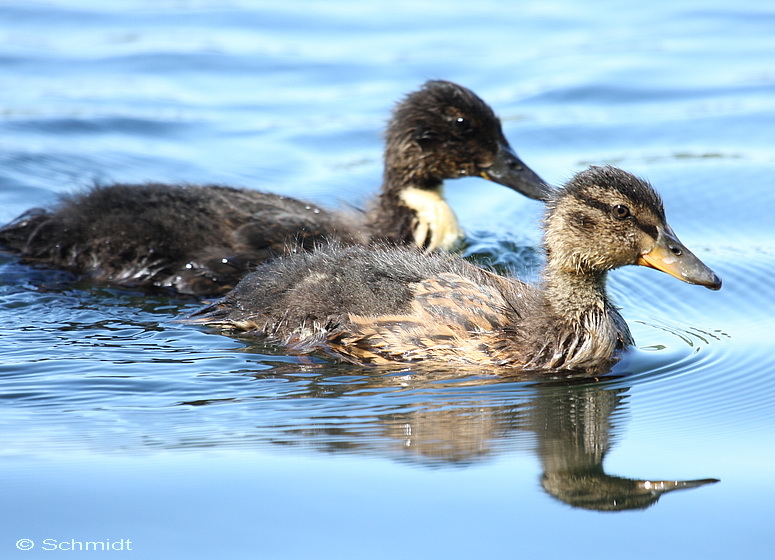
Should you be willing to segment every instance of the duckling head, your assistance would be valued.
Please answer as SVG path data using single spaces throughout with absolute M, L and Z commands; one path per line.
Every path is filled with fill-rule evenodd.
M 640 480 L 614 476 L 604 473 L 602 468 L 591 469 L 583 471 L 574 471 L 544 474 L 541 481 L 543 487 L 553 497 L 573 507 L 595 511 L 619 511 L 645 509 L 655 504 L 661 496 L 669 492 L 696 488 L 710 484 L 719 483 L 718 479 L 687 480 L 683 481 Z
M 549 193 L 548 185 L 519 159 L 504 136 L 500 121 L 489 106 L 469 89 L 448 81 L 434 80 L 427 82 L 418 90 L 408 95 L 395 109 L 387 130 L 385 185 L 392 188 L 439 189 L 443 180 L 471 176 L 480 176 L 511 188 L 531 198 L 544 200 Z
M 555 192 L 548 204 L 544 241 L 548 258 L 548 270 L 602 275 L 609 270 L 632 264 L 655 268 L 688 283 L 701 285 L 714 290 L 720 289 L 722 283 L 719 277 L 698 258 L 681 242 L 667 223 L 661 198 L 648 183 L 618 168 L 593 166 L 573 177 L 569 183 Z

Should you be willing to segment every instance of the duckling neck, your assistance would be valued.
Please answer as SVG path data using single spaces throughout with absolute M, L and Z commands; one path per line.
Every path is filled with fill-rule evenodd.
M 463 235 L 455 215 L 443 195 L 443 185 L 441 181 L 417 184 L 408 183 L 390 184 L 388 175 L 370 220 L 373 237 L 411 244 L 429 252 L 437 250 L 451 251 L 462 239 Z
M 546 271 L 544 280 L 546 298 L 556 315 L 574 323 L 582 320 L 585 315 L 601 311 L 605 311 L 609 304 L 606 292 L 607 272 L 579 272 L 553 268 L 549 266 Z

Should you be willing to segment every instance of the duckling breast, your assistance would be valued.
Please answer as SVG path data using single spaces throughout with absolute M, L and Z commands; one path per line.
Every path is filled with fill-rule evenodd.
M 616 362 L 621 351 L 634 343 L 628 326 L 615 307 L 606 301 L 601 306 L 585 310 L 580 316 L 569 322 L 565 318 L 555 315 L 549 310 L 538 317 L 538 323 L 530 325 L 526 330 L 535 338 L 527 342 L 523 367 L 527 369 L 546 370 L 582 370 L 601 369 L 612 363 Z
M 413 238 L 418 247 L 429 252 L 438 250 L 451 251 L 463 237 L 463 233 L 459 225 L 456 216 L 443 196 L 442 185 L 435 189 L 424 189 L 413 187 L 409 187 L 402 190 L 399 196 L 401 203 L 410 208 L 414 215 L 412 222 L 413 232 Z

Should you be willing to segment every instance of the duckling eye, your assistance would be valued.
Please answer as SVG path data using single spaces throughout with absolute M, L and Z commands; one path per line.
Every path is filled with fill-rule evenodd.
M 632 215 L 630 210 L 627 206 L 619 204 L 612 208 L 612 213 L 615 218 L 622 220 L 627 218 Z
M 470 133 L 473 129 L 472 125 L 469 120 L 464 117 L 456 117 L 455 120 L 457 127 L 465 133 Z

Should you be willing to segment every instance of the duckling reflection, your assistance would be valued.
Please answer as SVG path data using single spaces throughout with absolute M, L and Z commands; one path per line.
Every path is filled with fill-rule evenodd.
M 627 388 L 603 389 L 597 386 L 567 387 L 542 387 L 533 402 L 530 417 L 530 426 L 537 436 L 537 451 L 543 465 L 542 486 L 548 494 L 573 507 L 602 511 L 614 511 L 644 509 L 656 503 L 663 494 L 676 490 L 695 488 L 706 484 L 718 482 L 717 478 L 682 481 L 633 479 L 606 474 L 603 465 L 604 459 L 611 447 L 617 423 L 622 414 Z
M 377 455 L 425 467 L 465 467 L 487 461 L 505 452 L 536 453 L 542 466 L 541 486 L 548 495 L 575 508 L 599 511 L 641 510 L 655 504 L 663 494 L 676 490 L 696 488 L 712 483 L 717 479 L 663 480 L 624 477 L 606 473 L 604 462 L 627 418 L 627 391 L 611 374 L 599 382 L 580 376 L 564 376 L 538 383 L 528 378 L 483 377 L 459 370 L 398 370 L 373 376 L 352 365 L 338 371 L 337 381 L 326 373 L 316 377 L 315 371 L 328 371 L 323 363 L 302 366 L 288 363 L 273 369 L 269 377 L 307 387 L 293 391 L 312 405 L 307 419 L 296 416 L 287 426 L 279 425 L 273 415 L 271 424 L 259 429 L 259 439 L 276 445 L 310 447 L 321 452 Z
M 524 446 L 532 433 L 535 449 L 543 467 L 541 485 L 549 495 L 575 508 L 600 511 L 616 511 L 644 509 L 656 503 L 663 494 L 676 490 L 696 488 L 719 480 L 711 478 L 679 481 L 627 478 L 606 473 L 603 464 L 624 418 L 627 388 L 603 388 L 596 384 L 569 385 L 541 384 L 535 387 L 535 395 L 523 403 L 490 409 L 483 403 L 471 402 L 469 406 L 453 409 L 441 404 L 411 413 L 411 419 L 400 425 L 400 431 L 394 427 L 387 433 L 400 440 L 406 452 L 411 453 L 418 459 L 434 462 L 469 463 L 484 459 L 494 453 L 504 434 L 514 431 Z

